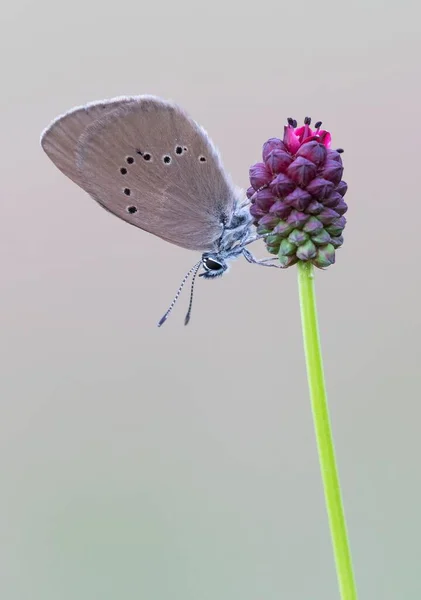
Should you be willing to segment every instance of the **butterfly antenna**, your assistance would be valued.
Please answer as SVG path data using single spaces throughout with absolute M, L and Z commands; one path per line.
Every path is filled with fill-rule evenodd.
M 187 313 L 185 319 L 184 324 L 187 326 L 190 320 L 192 307 L 194 291 L 194 286 L 198 271 L 202 263 L 200 262 L 195 266 L 192 278 L 190 297 L 189 305 Z
M 183 288 L 191 273 L 195 272 L 195 276 L 203 261 L 200 261 L 192 267 L 187 273 L 183 279 L 177 292 L 167 311 L 158 323 L 158 327 L 161 327 L 167 319 L 175 305 L 180 295 Z

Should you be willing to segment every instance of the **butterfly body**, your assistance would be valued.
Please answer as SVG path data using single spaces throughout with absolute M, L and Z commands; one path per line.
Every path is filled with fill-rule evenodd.
M 234 186 L 224 169 L 218 152 L 205 131 L 177 105 L 152 96 L 133 96 L 92 103 L 74 109 L 54 120 L 41 136 L 42 147 L 56 166 L 104 208 L 121 219 L 178 246 L 202 252 L 202 257 L 193 276 L 194 280 L 199 268 L 203 266 L 202 278 L 216 278 L 228 269 L 227 261 L 243 254 L 249 262 L 257 262 L 244 247 L 256 238 L 249 210 L 249 201 L 242 190 Z

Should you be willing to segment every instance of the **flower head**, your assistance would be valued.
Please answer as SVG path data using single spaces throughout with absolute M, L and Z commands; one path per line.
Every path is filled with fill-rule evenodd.
M 341 156 L 342 150 L 331 150 L 331 136 L 329 132 L 321 129 L 321 122 L 316 123 L 314 131 L 310 128 L 311 120 L 307 116 L 302 127 L 298 127 L 295 119 L 288 119 L 288 123 L 284 128 L 283 140 L 276 138 L 269 139 L 263 146 L 263 161 L 252 166 L 249 173 L 251 186 L 246 193 L 251 201 L 250 211 L 259 234 L 269 234 L 265 239 L 268 251 L 273 254 L 277 254 L 282 265 L 288 267 L 299 261 L 309 261 L 319 268 L 327 267 L 335 262 L 335 250 L 343 244 L 342 233 L 346 223 L 344 215 L 348 208 L 343 198 L 347 190 L 347 185 L 342 179 L 343 168 Z

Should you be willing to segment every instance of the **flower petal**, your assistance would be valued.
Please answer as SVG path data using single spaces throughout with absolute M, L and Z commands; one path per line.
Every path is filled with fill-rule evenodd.
M 286 149 L 294 155 L 300 146 L 300 141 L 298 137 L 295 132 L 293 127 L 289 125 L 284 127 L 284 139 L 283 139 Z

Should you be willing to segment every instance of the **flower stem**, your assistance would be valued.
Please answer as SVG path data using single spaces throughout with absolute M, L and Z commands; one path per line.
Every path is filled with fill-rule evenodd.
M 313 265 L 310 263 L 298 261 L 298 275 L 301 315 L 308 379 L 319 459 L 335 560 L 338 581 L 342 600 L 357 600 L 357 593 L 348 538 L 335 455 L 328 408 L 319 335 L 315 294 Z

